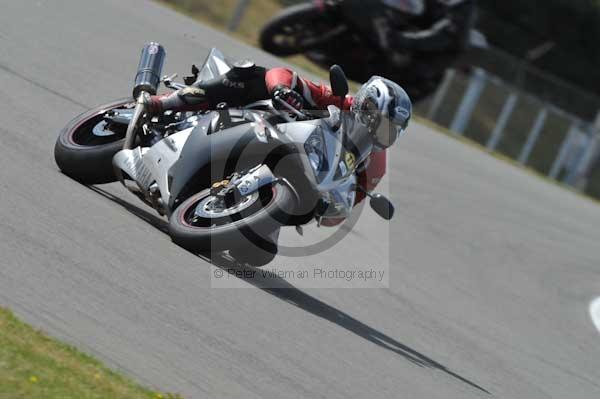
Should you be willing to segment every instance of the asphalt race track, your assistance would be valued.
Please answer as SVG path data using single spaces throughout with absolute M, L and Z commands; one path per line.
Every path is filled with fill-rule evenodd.
M 182 393 L 189 398 L 600 398 L 600 335 L 588 316 L 588 305 L 600 292 L 600 206 L 415 123 L 391 156 L 388 182 L 398 212 L 390 228 L 366 207 L 355 229 L 341 243 L 318 255 L 276 260 L 289 269 L 311 265 L 356 265 L 390 259 L 389 289 L 308 289 L 281 278 L 274 289 L 259 282 L 234 278 L 243 289 L 211 289 L 211 267 L 206 261 L 171 244 L 160 219 L 116 184 L 89 189 L 60 174 L 53 161 L 55 136 L 70 118 L 92 106 L 129 95 L 141 45 L 148 40 L 159 40 L 168 50 L 165 72 L 188 73 L 190 63 L 201 63 L 209 48 L 215 45 L 233 58 L 251 57 L 269 66 L 279 61 L 149 1 L 23 1 L 3 1 L 0 21 L 0 302 L 30 323 L 94 355 L 151 387 Z M 297 240 L 294 230 L 281 234 L 284 242 Z

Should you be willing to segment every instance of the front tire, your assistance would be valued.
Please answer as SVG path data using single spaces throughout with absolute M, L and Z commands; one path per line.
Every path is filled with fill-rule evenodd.
M 128 108 L 136 104 L 130 99 L 121 99 L 98 107 L 82 114 L 73 119 L 64 127 L 60 133 L 55 146 L 55 161 L 62 172 L 72 178 L 84 184 L 98 184 L 109 183 L 117 180 L 113 170 L 112 159 L 117 152 L 123 148 L 126 125 L 115 126 L 112 131 L 101 125 L 106 112 L 119 108 Z M 104 129 L 103 135 L 95 135 L 95 129 Z
M 270 240 L 276 230 L 286 223 L 295 206 L 295 201 L 291 191 L 286 185 L 277 184 L 261 188 L 255 197 L 246 196 L 237 204 L 224 210 L 211 211 L 210 206 L 215 197 L 211 197 L 209 188 L 190 197 L 174 210 L 170 218 L 169 225 L 170 236 L 175 243 L 193 252 L 212 252 L 242 248 L 252 245 L 272 251 L 272 246 L 277 244 Z

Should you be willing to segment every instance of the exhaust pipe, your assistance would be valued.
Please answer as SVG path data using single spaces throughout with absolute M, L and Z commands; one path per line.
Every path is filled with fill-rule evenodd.
M 166 53 L 163 47 L 159 44 L 154 42 L 150 42 L 143 47 L 133 89 L 133 97 L 137 102 L 133 115 L 126 132 L 123 149 L 131 149 L 135 142 L 138 125 L 145 111 L 145 105 L 148 101 L 147 97 L 156 94 L 161 78 L 162 69 Z
M 159 44 L 154 42 L 150 42 L 143 47 L 137 72 L 135 77 L 135 81 L 133 91 L 133 98 L 137 99 L 142 92 L 146 92 L 152 95 L 156 94 L 161 79 L 161 75 L 166 53 L 163 47 Z

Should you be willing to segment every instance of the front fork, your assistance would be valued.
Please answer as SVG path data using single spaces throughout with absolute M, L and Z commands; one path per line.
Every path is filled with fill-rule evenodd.
M 246 197 L 257 192 L 263 187 L 276 184 L 282 184 L 288 186 L 294 195 L 297 206 L 300 200 L 299 194 L 293 185 L 286 179 L 282 177 L 276 177 L 268 166 L 263 164 L 253 168 L 243 175 L 235 174 L 228 179 L 214 184 L 211 188 L 211 195 L 215 196 L 222 199 L 226 205 L 237 203 L 242 197 Z
M 276 183 L 278 179 L 273 175 L 269 167 L 265 165 L 260 165 L 250 170 L 246 173 L 242 175 L 236 173 L 225 180 L 214 184 L 211 188 L 211 195 L 223 199 L 227 203 L 235 203 L 243 197 L 253 194 L 266 185 L 271 185 Z

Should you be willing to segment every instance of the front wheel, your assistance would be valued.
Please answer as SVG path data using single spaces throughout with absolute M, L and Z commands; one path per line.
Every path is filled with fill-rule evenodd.
M 258 192 L 240 198 L 236 203 L 224 205 L 223 200 L 211 195 L 209 188 L 192 196 L 185 201 L 172 213 L 169 223 L 170 236 L 176 244 L 195 252 L 214 252 L 245 247 L 252 245 L 269 250 L 274 244 L 271 238 L 274 232 L 284 225 L 295 207 L 295 200 L 289 187 L 279 184 L 261 188 Z

